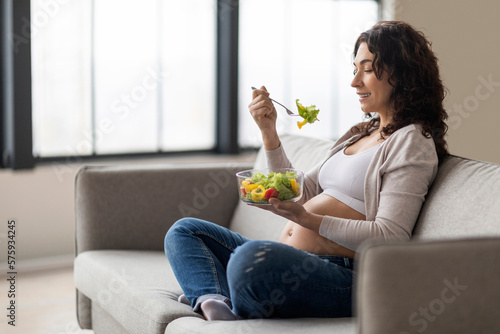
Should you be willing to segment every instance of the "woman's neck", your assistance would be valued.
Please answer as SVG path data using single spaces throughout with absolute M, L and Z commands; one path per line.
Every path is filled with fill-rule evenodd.
M 380 120 L 379 129 L 382 129 L 392 122 L 392 113 L 387 113 L 385 114 L 379 113 Z

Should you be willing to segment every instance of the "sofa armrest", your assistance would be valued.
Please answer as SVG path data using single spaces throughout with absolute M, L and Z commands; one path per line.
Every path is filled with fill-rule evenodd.
M 362 250 L 357 266 L 356 310 L 361 333 L 487 333 L 500 332 L 500 238 L 414 242 L 404 242 L 366 245 Z
M 76 253 L 98 249 L 130 249 L 163 250 L 163 242 L 165 234 L 171 225 L 180 218 L 187 216 L 197 217 L 209 220 L 227 227 L 238 200 L 235 173 L 240 170 L 251 168 L 249 163 L 217 164 L 174 165 L 146 167 L 83 167 L 76 176 L 75 195 L 76 223 Z

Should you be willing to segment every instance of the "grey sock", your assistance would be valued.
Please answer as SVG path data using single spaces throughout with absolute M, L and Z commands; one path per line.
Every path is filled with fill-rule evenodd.
M 178 298 L 178 302 L 188 305 L 190 305 L 190 302 L 189 301 L 184 294 L 181 294 Z
M 212 299 L 207 300 L 202 302 L 200 306 L 202 312 L 204 316 L 207 320 L 237 320 L 237 316 L 233 313 L 229 307 L 224 301 Z

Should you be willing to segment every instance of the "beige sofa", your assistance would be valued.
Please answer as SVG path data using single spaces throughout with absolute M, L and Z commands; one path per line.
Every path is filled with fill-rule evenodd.
M 186 305 L 176 302 L 181 290 L 170 268 L 163 250 L 164 235 L 175 221 L 184 216 L 196 216 L 218 223 L 251 238 L 277 240 L 285 221 L 279 217 L 239 202 L 234 172 L 266 164 L 261 150 L 254 164 L 171 165 L 151 167 L 83 167 L 76 178 L 76 239 L 75 282 L 77 289 L 78 320 L 82 328 L 92 328 L 97 334 L 138 333 L 316 333 L 500 333 L 500 166 L 453 156 L 441 165 L 438 175 L 424 205 L 410 242 L 366 243 L 356 264 L 355 318 L 325 319 L 312 318 L 223 321 L 208 322 Z M 296 168 L 307 170 L 320 161 L 332 142 L 304 137 L 287 135 L 282 138 L 284 148 Z

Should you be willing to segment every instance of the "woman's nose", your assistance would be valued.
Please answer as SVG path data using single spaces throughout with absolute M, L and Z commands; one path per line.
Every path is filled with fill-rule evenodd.
M 362 84 L 362 79 L 361 81 L 357 72 L 354 76 L 354 77 L 351 83 L 351 87 L 355 88 L 356 87 L 360 87 Z

